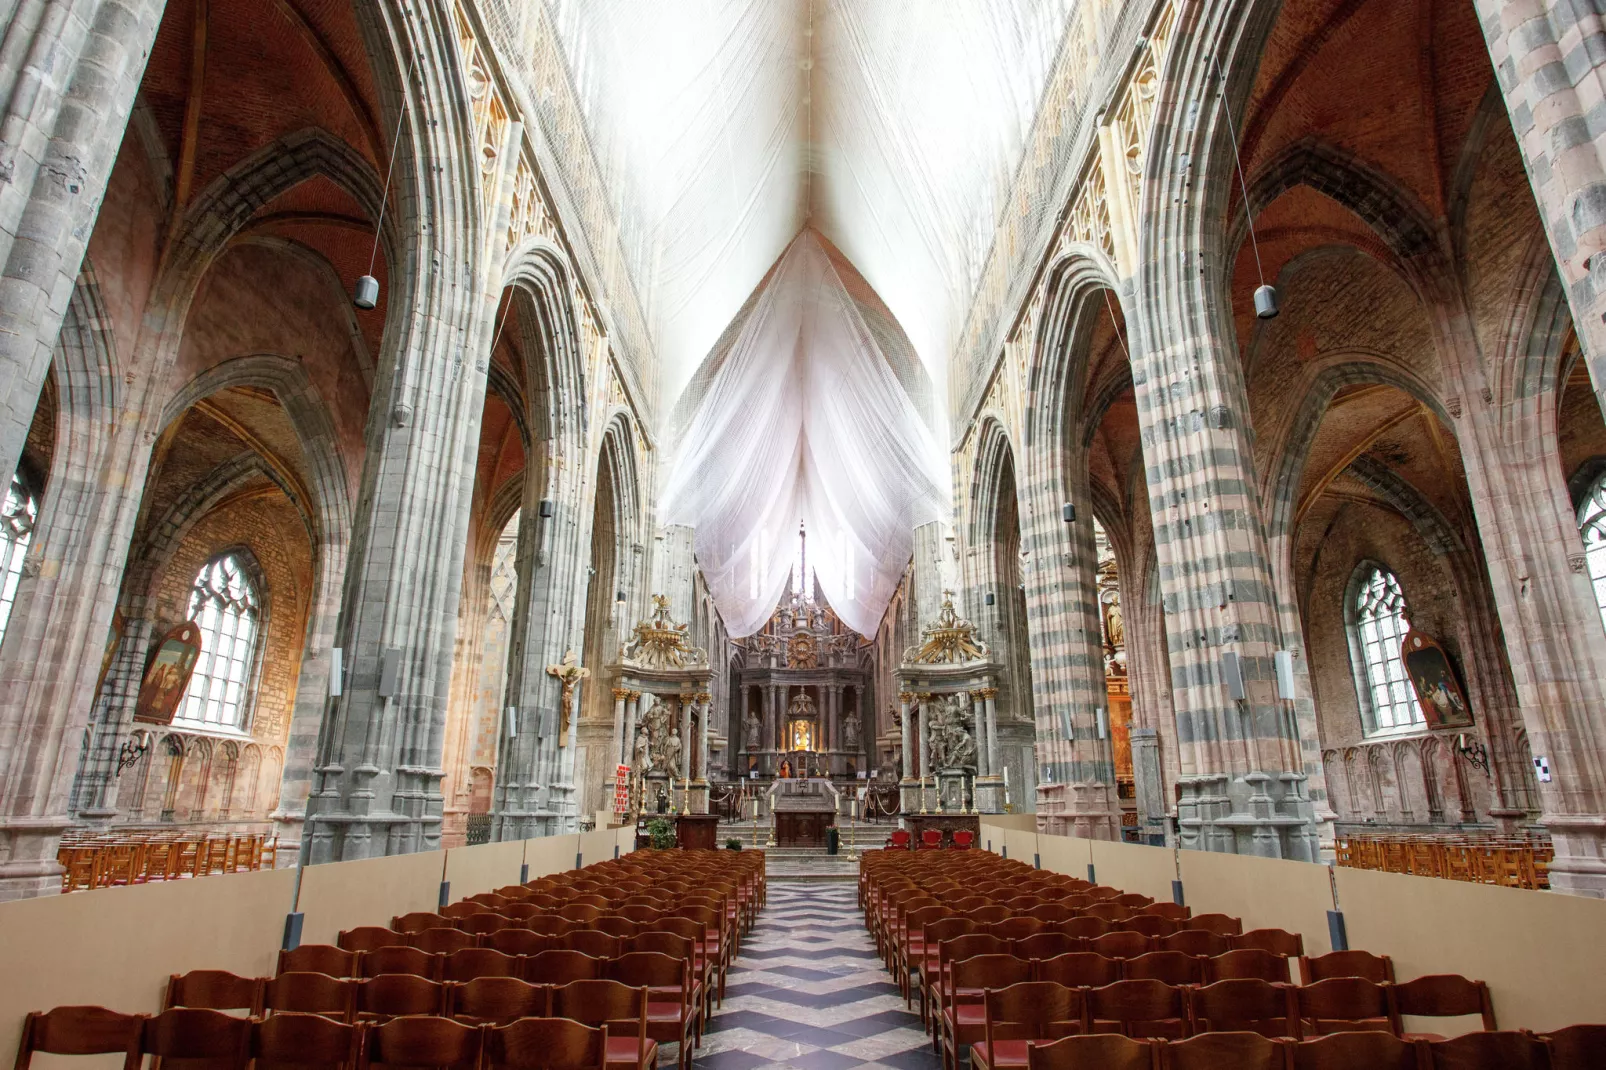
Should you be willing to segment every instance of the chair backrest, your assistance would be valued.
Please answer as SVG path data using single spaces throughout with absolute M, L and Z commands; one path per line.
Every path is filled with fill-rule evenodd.
M 970 849 L 975 841 L 975 833 L 966 829 L 961 829 L 953 831 L 953 844 L 956 849 Z
M 395 931 L 405 933 L 417 932 L 432 928 L 452 928 L 454 917 L 434 912 L 411 912 L 394 918 L 390 927 Z M 476 906 L 474 909 L 483 909 Z
M 1236 949 L 1251 948 L 1263 950 L 1285 957 L 1299 957 L 1303 955 L 1303 941 L 1301 935 L 1273 928 L 1255 930 L 1230 936 L 1232 947 Z M 1195 923 L 1200 919 L 1196 917 L 1190 922 Z
M 934 829 L 926 829 L 921 834 L 921 844 L 923 848 L 931 849 L 939 847 L 942 841 L 942 831 Z
M 164 999 L 164 1009 L 175 1007 L 186 1007 L 222 1010 L 242 1010 L 255 1014 L 260 1006 L 262 979 L 243 977 L 222 970 L 195 970 L 184 974 L 174 974 L 170 976 Z
M 1470 1032 L 1448 1040 L 1436 1041 L 1431 1044 L 1432 1062 L 1435 1070 L 1550 1070 L 1551 1062 L 1547 1044 L 1526 1031 Z
M 255 1070 L 340 1070 L 357 1064 L 360 1031 L 352 1025 L 317 1013 L 280 1013 L 253 1024 L 250 1040 L 250 1052 Z
M 906 830 L 898 829 L 892 832 L 888 841 L 890 847 L 900 849 L 909 847 L 912 839 L 911 833 Z
M 147 1015 L 121 1013 L 97 1006 L 62 1006 L 47 1012 L 31 1012 L 25 1018 L 14 1070 L 28 1070 L 33 1052 L 40 1052 L 58 1055 L 90 1055 L 123 1054 L 125 1070 L 137 1070 L 142 1060 L 141 1041 Z
M 968 910 L 968 916 L 979 925 L 984 924 L 990 925 L 1002 921 L 1011 916 L 1011 909 L 1001 904 L 990 904 Z
M 456 920 L 465 918 L 474 914 L 484 912 L 485 908 L 481 904 L 464 901 L 440 909 L 440 915 L 449 919 Z
M 1088 1014 L 1096 1031 L 1102 1021 L 1118 1023 L 1119 1031 L 1133 1037 L 1174 1034 L 1186 1035 L 1188 1030 L 1184 990 L 1153 979 L 1121 980 L 1102 987 L 1087 989 Z
M 1066 953 L 1050 958 L 1040 960 L 1035 963 L 1035 976 L 1037 980 L 1050 981 L 1069 986 L 1096 987 L 1112 983 L 1120 979 L 1121 960 L 1086 951 Z
M 260 1006 L 262 1010 L 277 1013 L 301 1013 L 332 1016 L 348 1021 L 354 1011 L 357 982 L 316 972 L 293 971 L 281 974 L 265 982 Z
M 410 1015 L 438 1015 L 444 1012 L 444 987 L 435 981 L 414 974 L 386 973 L 368 979 L 358 986 L 355 1003 L 358 1013 L 381 1017 L 396 1017 Z
M 455 928 L 436 927 L 408 933 L 409 945 L 430 954 L 448 954 L 464 948 L 476 947 L 478 941 L 474 934 Z
M 1115 1034 L 1070 1035 L 1047 1043 L 1028 1044 L 1027 1053 L 1027 1070 L 1152 1070 L 1154 1056 L 1151 1041 L 1136 1040 Z
M 1127 906 L 1111 901 L 1096 903 L 1084 909 L 1086 916 L 1101 918 L 1107 922 L 1121 921 L 1131 916 L 1132 910 Z
M 449 996 L 449 1013 L 454 1018 L 493 1023 L 508 1023 L 520 1018 L 545 1016 L 549 1009 L 549 989 L 544 986 L 525 982 L 514 977 L 488 976 L 474 979 L 452 987 Z
M 513 920 L 498 913 L 477 913 L 458 920 L 457 927 L 465 933 L 477 935 L 482 935 L 492 933 L 516 924 Z
M 490 1028 L 485 1035 L 485 1065 L 512 1070 L 606 1070 L 608 1029 L 604 1027 L 593 1028 L 572 1020 L 560 1018 L 527 1017 L 506 1025 Z
M 1316 1023 L 1314 1030 L 1318 1033 L 1331 1032 L 1335 1029 L 1352 1030 L 1378 1029 L 1399 1035 L 1401 1029 L 1385 985 L 1358 977 L 1333 977 L 1295 988 L 1299 1017 Z
M 1206 913 L 1189 917 L 1186 922 L 1186 928 L 1203 930 L 1229 937 L 1242 934 L 1242 922 L 1240 918 L 1220 913 Z M 1282 930 L 1269 930 L 1279 932 Z
M 1109 931 L 1109 924 L 1103 919 L 1090 916 L 1079 916 L 1056 924 L 1056 930 L 1075 937 L 1085 939 L 1092 939 L 1103 935 Z
M 519 962 L 515 957 L 491 948 L 465 948 L 444 957 L 440 979 L 451 982 L 464 982 L 483 977 L 516 977 L 521 972 Z
M 365 952 L 377 950 L 381 948 L 405 946 L 407 942 L 406 935 L 395 930 L 374 926 L 363 926 L 340 932 L 337 937 L 337 945 L 342 949 L 358 952 Z
M 968 989 L 977 990 L 1003 988 L 1032 979 L 1032 962 L 1006 954 L 986 954 L 955 961 L 952 968 L 952 990 Z
M 601 916 L 605 912 L 603 907 L 591 904 L 578 902 L 570 902 L 558 909 L 557 914 L 566 920 L 589 922 Z
M 1483 1030 L 1490 1031 L 1498 1030 L 1488 986 L 1482 981 L 1470 980 L 1459 975 L 1440 974 L 1423 976 L 1394 986 L 1396 1009 L 1400 1015 L 1427 1017 L 1454 1017 L 1468 1015 L 1480 1016 Z
M 1580 1024 L 1553 1031 L 1546 1036 L 1551 1048 L 1552 1070 L 1595 1070 L 1606 1065 L 1606 1024 Z
M 517 901 L 499 909 L 499 913 L 506 917 L 515 921 L 522 921 L 539 915 L 545 911 L 544 907 L 535 903 L 527 901 Z
M 1083 950 L 1083 940 L 1062 933 L 1050 931 L 1036 933 L 1013 942 L 1011 951 L 1019 957 L 1030 959 L 1050 959 L 1058 956 Z
M 553 938 L 521 928 L 510 928 L 501 930 L 486 937 L 484 945 L 509 955 L 534 955 L 546 950 L 554 944 Z
M 141 1044 L 141 1051 L 167 1061 L 205 1060 L 210 1070 L 223 1070 L 228 1067 L 244 1068 L 250 1057 L 252 1023 L 250 1019 L 233 1016 L 217 1010 L 179 1007 L 166 1010 L 146 1021 Z
M 939 964 L 945 964 L 980 955 L 1010 954 L 1011 946 L 1008 941 L 988 933 L 972 933 L 942 941 L 937 945 Z
M 292 950 L 281 950 L 278 954 L 276 973 L 297 972 L 316 972 L 338 977 L 350 977 L 356 973 L 358 954 L 332 945 L 322 944 L 304 944 Z
M 618 981 L 633 988 L 646 987 L 654 988 L 687 987 L 690 979 L 689 964 L 686 959 L 652 951 L 628 952 L 607 964 L 606 971 L 610 979 Z
M 525 960 L 524 979 L 533 983 L 561 985 L 580 980 L 594 979 L 602 976 L 605 960 L 570 949 L 550 949 Z
M 1106 956 L 1120 958 L 1132 958 L 1150 951 L 1157 944 L 1155 939 L 1136 932 L 1124 931 L 1114 931 L 1091 939 L 1088 945 L 1090 949 Z
M 445 1017 L 422 1015 L 396 1018 L 367 1030 L 367 1063 L 397 1066 L 412 1066 L 471 1070 L 480 1062 L 484 1033 L 483 1027 L 464 1024 Z
M 635 1023 L 641 1036 L 645 1036 L 648 1001 L 648 988 L 632 987 L 617 981 L 605 979 L 591 979 L 572 982 L 552 989 L 552 1012 L 553 1016 L 569 1018 L 593 1026 L 617 1023 L 618 1035 L 626 1033 L 623 1026 Z
M 1342 1032 L 1298 1043 L 1290 1048 L 1294 1070 L 1352 1070 L 1358 1066 L 1367 1070 L 1420 1070 L 1418 1048 L 1411 1043 L 1383 1032 L 1361 1031 L 1357 1032 Z
M 1126 906 L 1139 908 L 1148 906 L 1154 903 L 1154 898 L 1138 893 L 1123 893 L 1114 897 L 1111 901 Z
M 1018 940 L 1042 931 L 1046 924 L 1040 920 L 1029 916 L 1015 916 L 991 924 L 988 929 L 992 934 L 1007 940 Z
M 1285 1070 L 1287 1041 L 1272 1040 L 1256 1032 L 1228 1031 L 1209 1033 L 1184 1040 L 1165 1043 L 1161 1051 L 1162 1065 L 1169 1070 Z
M 590 923 L 590 928 L 621 938 L 626 939 L 634 936 L 640 931 L 641 927 L 635 920 L 618 914 L 609 914 L 596 919 Z
M 442 956 L 435 955 L 410 947 L 393 946 L 379 948 L 362 954 L 359 959 L 358 972 L 361 977 L 373 977 L 383 974 L 410 974 L 432 979 L 437 978 Z
M 1202 959 L 1179 951 L 1166 951 L 1161 949 L 1123 960 L 1122 977 L 1128 979 L 1154 979 L 1173 985 L 1198 984 L 1202 979 Z
M 1358 950 L 1345 950 L 1314 957 L 1299 956 L 1301 976 L 1304 985 L 1332 978 L 1360 978 L 1378 983 L 1394 981 L 1392 961 L 1389 956 L 1375 954 Z
M 577 924 L 555 914 L 547 914 L 526 919 L 521 926 L 526 930 L 549 936 L 556 936 L 565 933 Z
M 1045 902 L 1033 907 L 1029 912 L 1030 916 L 1051 925 L 1071 920 L 1076 914 L 1074 909 L 1061 902 Z
M 1229 938 L 1206 930 L 1182 929 L 1160 938 L 1159 945 L 1161 950 L 1176 950 L 1195 955 L 1212 956 L 1223 954 L 1230 950 Z
M 1143 907 L 1140 912 L 1140 916 L 1157 916 L 1184 923 L 1190 919 L 1191 913 L 1190 909 L 1184 905 L 1170 902 L 1154 902 Z
M 1009 1039 L 1050 1039 L 1085 1031 L 1081 989 L 1043 981 L 1024 981 L 1001 988 L 988 988 L 984 993 L 984 1027 L 987 1041 L 991 1046 L 995 1028 L 1006 1025 Z
M 695 960 L 696 944 L 695 940 L 679 934 L 665 931 L 653 930 L 639 933 L 629 941 L 625 952 L 656 952 L 687 960 Z
M 1212 956 L 1206 961 L 1205 972 L 1207 981 L 1215 981 L 1240 978 L 1256 978 L 1271 982 L 1286 982 L 1290 980 L 1288 958 L 1257 948 L 1240 948 Z
M 1298 1039 L 1300 1028 L 1291 986 L 1253 978 L 1223 980 L 1192 989 L 1189 994 L 1191 1014 L 1196 1029 L 1203 1031 L 1249 1031 L 1265 1035 Z
M 1138 914 L 1113 924 L 1112 928 L 1118 931 L 1131 931 L 1158 938 L 1168 936 L 1178 931 L 1178 923 L 1174 920 L 1150 914 Z
M 623 941 L 619 937 L 590 928 L 570 931 L 562 936 L 559 941 L 559 946 L 566 949 L 577 951 L 599 958 L 612 958 L 620 954 Z

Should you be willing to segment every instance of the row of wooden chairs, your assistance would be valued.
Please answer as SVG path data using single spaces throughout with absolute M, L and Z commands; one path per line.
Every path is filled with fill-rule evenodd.
M 243 1070 L 253 1063 L 257 1070 L 366 1070 L 370 1067 L 431 1067 L 446 1070 L 631 1070 L 654 1066 L 656 1044 L 631 1035 L 611 1036 L 605 1023 L 593 1027 L 568 1018 L 524 1017 L 505 1024 L 472 1024 L 440 1016 L 402 1016 L 379 1023 L 350 1023 L 315 1014 L 285 1013 L 262 1019 L 240 1018 L 213 1010 L 178 1008 L 154 1016 L 121 1014 L 99 1007 L 73 1006 L 27 1016 L 15 1070 L 28 1070 L 34 1052 L 63 1056 L 123 1056 L 123 1070 L 139 1070 L 146 1056 L 175 1065 L 198 1065 L 213 1070 Z
M 1335 856 L 1338 864 L 1343 866 L 1529 889 L 1548 889 L 1548 866 L 1554 850 L 1547 843 L 1451 841 L 1426 838 L 1347 836 L 1335 840 Z
M 1518 1031 L 1473 1033 L 1449 1040 L 1404 1040 L 1378 1031 L 1338 1033 L 1308 1040 L 1272 1039 L 1253 1032 L 1211 1032 L 1180 1040 L 1129 1038 L 1113 1034 L 1073 1035 L 1050 1041 L 1025 1041 L 1024 1062 L 1014 1064 L 1028 1070 L 1356 1070 L 1596 1070 L 1606 1064 L 1606 1026 L 1580 1025 L 1541 1035 Z
M 58 849 L 58 861 L 63 867 L 63 892 L 274 868 L 277 864 L 278 846 L 275 835 L 251 834 L 240 836 L 154 840 L 137 838 L 64 844 Z

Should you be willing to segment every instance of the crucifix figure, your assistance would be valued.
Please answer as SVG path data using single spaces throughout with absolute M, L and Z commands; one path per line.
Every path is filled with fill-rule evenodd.
M 574 693 L 579 683 L 590 675 L 590 670 L 577 664 L 577 656 L 571 647 L 566 653 L 559 664 L 548 666 L 546 672 L 561 683 L 559 748 L 568 745 Z

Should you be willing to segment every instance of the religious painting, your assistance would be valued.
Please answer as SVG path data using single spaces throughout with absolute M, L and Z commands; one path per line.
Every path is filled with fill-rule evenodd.
M 1402 645 L 1402 657 L 1407 674 L 1414 688 L 1429 729 L 1462 728 L 1473 725 L 1474 718 L 1447 653 L 1437 641 L 1413 629 L 1407 635 Z
M 96 699 L 98 699 L 124 631 L 124 618 L 120 609 L 115 609 L 111 623 L 94 693 Z
M 188 621 L 169 631 L 160 642 L 143 678 L 135 710 L 135 720 L 166 725 L 171 722 L 182 699 L 201 649 L 201 633 L 194 621 Z

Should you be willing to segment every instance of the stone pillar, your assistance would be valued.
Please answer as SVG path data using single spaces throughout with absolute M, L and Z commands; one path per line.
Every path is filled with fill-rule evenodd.
M 977 776 L 990 776 L 991 768 L 989 757 L 989 740 L 985 710 L 985 704 L 979 691 L 970 693 L 970 699 L 977 752 Z
M 996 701 L 997 687 L 988 686 L 978 691 L 984 702 L 987 744 L 987 760 L 989 773 L 994 776 L 1000 776 L 1002 771 L 997 730 Z
M 617 764 L 630 765 L 633 728 L 633 718 L 627 714 L 627 704 L 631 692 L 624 688 L 613 688 L 612 693 L 614 700 L 614 719 L 616 738 L 622 733 L 622 739 L 616 757 Z
M 911 780 L 918 776 L 913 760 L 913 733 L 911 701 L 913 697 L 909 692 L 900 692 L 898 696 L 900 705 L 901 735 L 902 780 Z
M 711 694 L 704 692 L 696 695 L 699 711 L 699 733 L 698 758 L 696 772 L 698 780 L 706 782 L 708 778 L 710 723 L 712 712 Z
M 841 684 L 833 682 L 829 686 L 829 715 L 823 728 L 824 740 L 821 750 L 832 751 L 840 747 L 841 735 L 842 701 L 843 693 Z
M 8 6 L 6 25 L 0 33 L 0 141 L 0 384 L 0 469 L 9 477 L 17 465 L 74 288 L 165 6 L 160 0 L 21 0 Z
M 677 713 L 682 744 L 680 776 L 686 780 L 690 780 L 693 764 L 693 736 L 692 725 L 694 698 L 693 694 L 680 694 L 677 701 Z
M 931 774 L 929 763 L 929 727 L 926 715 L 926 707 L 932 700 L 932 696 L 928 694 L 922 694 L 917 696 L 919 704 L 919 777 L 925 777 Z

